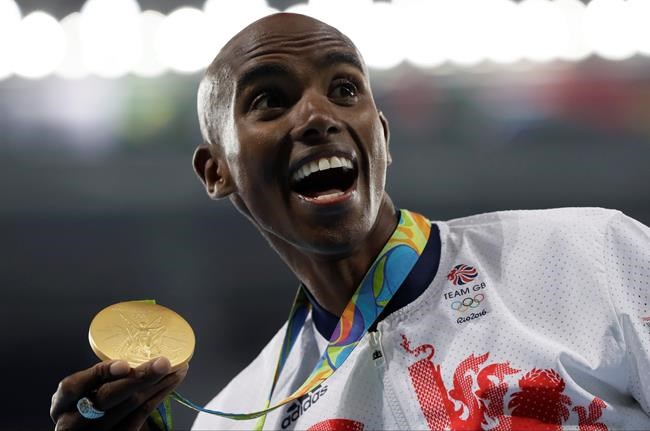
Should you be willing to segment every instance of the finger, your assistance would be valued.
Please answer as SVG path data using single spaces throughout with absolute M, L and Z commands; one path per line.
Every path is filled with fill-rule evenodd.
M 166 376 L 170 374 L 171 368 L 171 364 L 167 358 L 160 357 L 141 365 L 132 371 L 124 378 L 107 383 L 101 386 L 93 396 L 93 402 L 98 409 L 106 411 L 125 401 L 135 393 L 153 385 L 158 382 Z
M 118 406 L 111 410 L 110 415 L 107 419 L 109 421 L 109 429 L 131 430 L 132 429 L 136 430 L 140 428 L 147 418 L 164 399 L 170 393 L 181 383 L 187 372 L 187 368 L 184 368 L 166 376 L 157 383 L 134 394 L 128 399 Z
M 150 394 L 149 398 L 130 414 L 120 425 L 120 429 L 136 430 L 140 429 L 150 415 L 179 384 L 181 383 L 185 376 L 187 369 L 185 369 L 182 373 L 169 379 L 169 384 L 158 391 Z
M 75 412 L 67 412 L 58 416 L 58 417 L 55 423 L 55 431 L 67 431 L 75 429 L 82 429 L 78 427 L 79 421 L 79 417 L 75 418 Z M 74 425 L 77 424 L 77 427 Z
M 63 413 L 58 419 L 55 425 L 55 431 L 84 431 L 88 430 L 97 431 L 107 431 L 110 429 L 102 417 L 95 420 L 89 420 L 82 417 L 78 411 Z
M 155 394 L 151 397 L 122 422 L 118 428 L 126 430 L 140 430 L 151 414 L 164 400 L 168 395 L 177 385 L 172 386 L 164 389 Z
M 104 383 L 112 381 L 128 375 L 130 368 L 127 362 L 119 360 L 120 361 L 105 361 L 97 364 L 85 370 L 80 371 L 64 378 L 60 383 L 52 398 L 50 414 L 54 422 L 56 423 L 61 413 L 75 409 L 76 403 L 83 396 L 90 393 Z
M 187 372 L 187 366 L 173 373 L 169 374 L 159 381 L 139 392 L 132 395 L 129 400 L 116 408 L 106 411 L 104 417 L 93 420 L 84 419 L 77 410 L 64 413 L 59 417 L 56 423 L 56 431 L 71 430 L 90 430 L 97 431 L 104 430 L 125 429 L 121 427 L 115 425 L 121 422 L 157 393 L 161 391 L 167 391 L 164 393 L 170 393 L 184 378 Z M 155 409 L 157 403 L 151 410 Z M 148 406 L 143 408 L 148 410 Z

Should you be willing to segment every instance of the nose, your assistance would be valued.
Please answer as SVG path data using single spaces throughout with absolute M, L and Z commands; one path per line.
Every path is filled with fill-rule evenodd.
M 291 136 L 294 141 L 299 141 L 308 144 L 317 144 L 326 141 L 334 135 L 340 133 L 343 129 L 342 125 L 335 115 L 331 108 L 331 102 L 326 96 L 312 93 L 306 93 L 298 104 L 296 111 L 296 127 L 291 131 Z

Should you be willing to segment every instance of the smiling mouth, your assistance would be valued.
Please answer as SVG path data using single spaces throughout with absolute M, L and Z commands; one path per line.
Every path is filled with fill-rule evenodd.
M 321 157 L 321 158 L 307 162 L 297 168 L 291 177 L 290 185 L 291 190 L 307 201 L 318 204 L 331 204 L 340 202 L 348 198 L 352 193 L 357 176 L 357 172 L 351 159 L 344 156 Z

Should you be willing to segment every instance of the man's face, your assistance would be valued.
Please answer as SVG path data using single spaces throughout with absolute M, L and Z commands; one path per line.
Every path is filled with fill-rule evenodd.
M 225 159 L 236 188 L 230 199 L 274 242 L 279 239 L 308 252 L 330 255 L 344 255 L 353 251 L 373 229 L 384 194 L 385 175 L 388 161 L 386 125 L 375 107 L 368 80 L 356 49 L 332 28 L 303 16 L 283 14 L 262 20 L 257 27 L 240 35 L 232 48 L 232 79 L 234 86 L 230 123 L 221 133 Z

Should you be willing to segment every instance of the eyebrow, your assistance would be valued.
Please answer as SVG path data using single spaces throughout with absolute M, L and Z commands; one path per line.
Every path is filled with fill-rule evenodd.
M 348 64 L 358 69 L 363 73 L 364 69 L 362 64 L 358 56 L 350 52 L 340 51 L 330 51 L 320 58 L 318 62 L 318 66 L 322 68 L 326 68 L 338 64 Z
M 271 76 L 285 76 L 292 75 L 292 69 L 283 63 L 273 62 L 268 62 L 256 65 L 245 71 L 237 80 L 236 87 L 238 92 L 242 92 L 247 87 L 251 85 L 260 79 Z M 326 68 L 338 64 L 348 64 L 356 68 L 364 74 L 363 66 L 358 56 L 350 52 L 338 51 L 330 51 L 317 60 L 317 65 L 321 68 Z
M 291 69 L 282 63 L 277 63 L 269 62 L 254 66 L 244 72 L 237 80 L 237 88 L 239 92 L 251 85 L 256 81 L 262 78 L 275 75 L 291 75 Z

